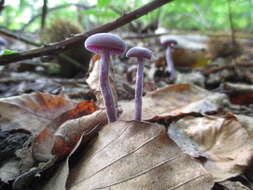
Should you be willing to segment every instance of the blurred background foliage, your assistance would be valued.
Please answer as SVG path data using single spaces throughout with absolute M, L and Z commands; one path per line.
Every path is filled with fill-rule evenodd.
M 170 3 L 155 11 L 139 19 L 144 24 L 148 24 L 152 22 L 159 21 L 159 25 L 170 29 L 191 30 L 198 30 L 202 31 L 211 30 L 230 30 L 230 25 L 228 17 L 228 4 L 229 0 L 174 0 L 174 2 Z M 49 8 L 46 21 L 46 25 L 49 25 L 51 20 L 56 17 L 72 19 L 71 20 L 80 24 L 86 29 L 94 28 L 94 26 L 108 22 L 129 11 L 133 10 L 150 1 L 151 0 L 68 0 L 55 0 L 53 1 L 48 1 L 48 8 Z M 40 30 L 40 25 L 41 19 L 40 15 L 42 11 L 43 0 L 5 0 L 5 7 L 0 16 L 0 25 L 11 30 L 23 30 L 27 32 L 35 32 Z M 253 32 L 253 14 L 252 10 L 253 6 L 253 0 L 230 0 L 231 11 L 233 20 L 234 29 L 238 31 L 247 32 Z M 87 9 L 86 6 L 91 8 Z

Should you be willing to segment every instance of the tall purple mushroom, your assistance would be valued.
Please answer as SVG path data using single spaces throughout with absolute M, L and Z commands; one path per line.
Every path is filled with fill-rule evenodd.
M 174 46 L 177 45 L 177 41 L 169 39 L 168 39 L 164 41 L 163 40 L 162 44 L 166 49 L 166 58 L 167 68 L 166 70 L 169 75 L 169 76 L 171 79 L 175 78 L 175 74 L 174 65 L 172 57 L 173 49 Z
M 107 117 L 109 122 L 113 122 L 117 120 L 117 113 L 113 99 L 112 93 L 109 81 L 109 70 L 110 54 L 122 54 L 125 50 L 125 43 L 116 35 L 108 33 L 99 33 L 91 36 L 86 39 L 85 44 L 85 48 L 90 51 L 101 55 L 101 65 L 99 79 L 100 77 L 100 85 L 104 101 L 107 114 Z
M 140 121 L 141 121 L 142 115 L 142 101 L 143 83 L 143 77 L 144 63 L 144 59 L 151 59 L 152 55 L 152 51 L 146 48 L 138 47 L 134 47 L 130 49 L 129 49 L 126 55 L 128 57 L 135 57 L 137 58 L 138 66 L 136 75 L 136 79 L 135 96 L 135 120 Z

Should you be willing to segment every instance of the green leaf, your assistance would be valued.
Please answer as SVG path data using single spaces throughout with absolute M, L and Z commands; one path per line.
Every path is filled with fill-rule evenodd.
M 112 0 L 98 0 L 97 5 L 99 7 L 106 7 L 110 4 Z
M 0 56 L 1 55 L 9 55 L 16 54 L 19 52 L 16 51 L 5 49 L 1 52 Z

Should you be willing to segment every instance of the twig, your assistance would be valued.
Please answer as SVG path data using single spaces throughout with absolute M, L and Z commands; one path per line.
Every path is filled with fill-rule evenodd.
M 233 64 L 221 66 L 217 67 L 202 71 L 203 76 L 204 75 L 207 75 L 218 72 L 225 69 L 233 69 L 237 67 L 253 67 L 253 63 L 240 63 L 236 64 Z
M 43 76 L 42 75 L 39 79 L 40 80 L 49 80 L 49 81 L 61 84 L 79 84 L 86 85 L 85 80 L 86 79 L 74 79 L 58 78 L 46 78 Z M 0 83 L 12 83 L 29 82 L 36 82 L 34 81 L 38 80 L 38 77 L 32 77 L 34 78 L 28 77 L 3 77 L 5 78 L 0 78 Z
M 55 54 L 56 52 L 60 52 L 69 49 L 79 43 L 83 43 L 84 40 L 89 36 L 96 33 L 104 32 L 108 32 L 118 28 L 138 18 L 159 7 L 163 5 L 172 1 L 174 0 L 155 0 L 131 12 L 120 17 L 112 22 L 108 23 L 84 33 L 80 34 L 78 34 L 66 40 L 50 44 L 47 45 L 47 46 L 18 53 L 9 55 L 4 55 L 0 56 L 0 63 L 1 65 L 6 64 L 13 62 L 31 58 L 38 57 L 45 55 Z
M 25 37 L 21 36 L 21 34 L 17 34 L 4 28 L 0 27 L 0 34 L 2 34 L 9 37 L 19 40 L 28 44 L 30 44 L 34 46 L 38 46 L 37 47 L 41 46 L 41 44 L 30 40 Z
M 66 4 L 57 6 L 52 8 L 48 8 L 47 12 L 51 12 L 56 10 L 66 8 L 70 6 L 74 6 L 83 8 L 84 9 L 88 9 L 96 7 L 94 6 L 88 6 L 84 4 L 78 3 L 69 3 L 71 4 Z M 42 12 L 40 12 L 40 13 L 33 16 L 27 23 L 28 24 L 23 25 L 23 26 L 20 30 L 20 32 L 22 32 L 38 18 L 38 17 L 42 16 Z

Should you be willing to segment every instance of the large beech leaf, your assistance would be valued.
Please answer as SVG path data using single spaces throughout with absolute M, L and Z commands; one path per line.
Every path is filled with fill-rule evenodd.
M 201 88 L 194 85 L 186 84 L 177 84 L 173 85 L 148 93 L 143 98 L 143 120 L 156 120 L 160 119 L 173 117 L 191 113 L 203 113 L 215 111 L 222 105 L 222 101 L 227 98 L 224 94 L 216 93 L 212 93 L 206 90 Z M 123 120 L 129 120 L 133 119 L 134 115 L 134 101 L 129 102 L 122 102 L 118 103 L 122 106 L 123 114 L 119 117 Z
M 212 178 L 202 167 L 200 163 L 192 159 L 181 151 L 174 142 L 169 139 L 163 126 L 157 124 L 153 124 L 134 121 L 118 121 L 105 126 L 100 132 L 98 138 L 90 149 L 82 155 L 78 155 L 82 158 L 70 169 L 70 174 L 67 186 L 69 190 L 82 190 L 105 189 L 136 190 L 143 189 L 147 190 L 156 189 L 160 190 L 165 189 L 209 190 L 213 184 Z
M 223 117 L 203 117 L 197 118 L 191 117 L 187 117 L 178 121 L 169 128 L 169 134 L 172 139 L 183 149 L 183 151 L 194 157 L 198 157 L 200 156 L 206 158 L 203 162 L 204 167 L 213 175 L 216 181 L 222 181 L 231 177 L 233 177 L 242 173 L 250 163 L 253 155 L 253 142 L 251 134 L 247 131 L 234 115 L 229 114 Z

